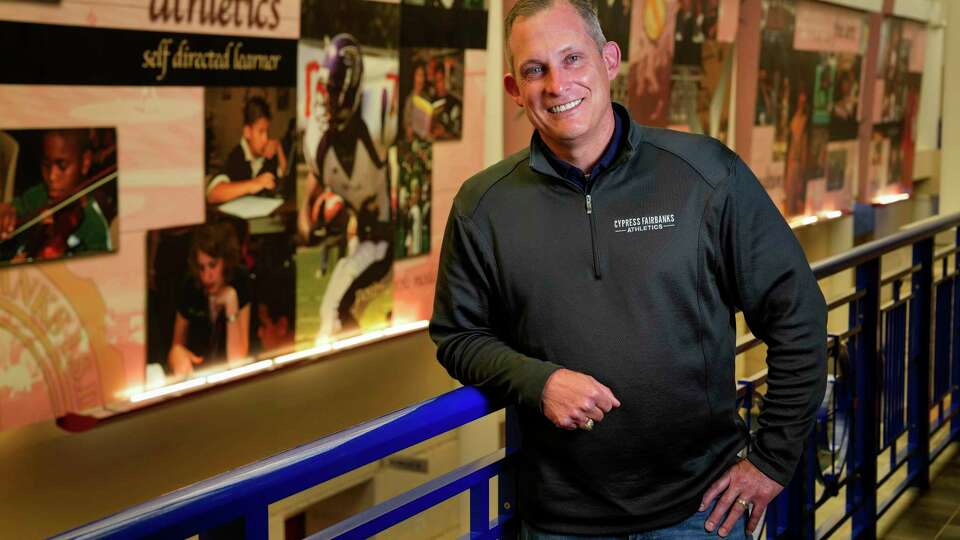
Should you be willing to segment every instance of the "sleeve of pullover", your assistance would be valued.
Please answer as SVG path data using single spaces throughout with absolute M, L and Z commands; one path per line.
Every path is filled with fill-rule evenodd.
M 520 404 L 540 411 L 542 390 L 547 379 L 559 366 L 555 364 L 526 356 L 515 350 L 504 341 L 502 328 L 498 329 L 497 314 L 503 307 L 497 304 L 496 271 L 488 244 L 468 217 L 458 214 L 456 202 L 447 223 L 441 251 L 433 315 L 430 325 L 430 335 L 438 346 L 437 358 L 451 375 L 465 385 L 474 385 L 496 400 Z
M 767 345 L 767 388 L 748 458 L 762 472 L 783 486 L 790 481 L 824 395 L 826 383 L 826 324 L 827 310 L 823 296 L 797 239 L 754 175 L 740 158 L 736 157 L 733 164 L 721 219 L 720 234 L 725 280 L 751 331 Z

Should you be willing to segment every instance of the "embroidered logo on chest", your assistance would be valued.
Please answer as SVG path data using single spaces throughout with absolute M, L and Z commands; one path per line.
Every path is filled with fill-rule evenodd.
M 654 215 L 613 219 L 614 232 L 619 233 L 628 233 L 654 231 L 677 226 L 675 214 L 662 214 Z

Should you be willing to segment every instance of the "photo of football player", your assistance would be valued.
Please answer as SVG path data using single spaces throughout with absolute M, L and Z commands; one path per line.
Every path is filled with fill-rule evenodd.
M 298 213 L 298 235 L 302 246 L 316 246 L 333 253 L 332 257 L 323 256 L 319 274 L 325 284 L 320 302 L 319 325 L 314 341 L 325 342 L 338 334 L 358 329 L 362 315 L 357 308 L 357 298 L 389 282 L 393 260 L 393 233 L 390 203 L 390 169 L 387 150 L 396 138 L 398 99 L 395 89 L 391 92 L 384 86 L 376 97 L 382 107 L 381 127 L 372 131 L 363 113 L 365 70 L 364 56 L 359 43 L 350 34 L 340 34 L 333 37 L 323 51 L 322 59 L 315 64 L 316 82 L 311 85 L 312 93 L 311 111 L 303 133 L 304 158 L 309 171 Z

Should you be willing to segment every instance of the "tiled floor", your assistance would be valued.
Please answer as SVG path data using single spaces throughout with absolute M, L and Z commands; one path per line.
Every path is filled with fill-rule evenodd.
M 941 457 L 947 459 L 941 467 L 935 463 L 932 473 L 936 474 L 928 491 L 918 495 L 916 499 L 898 515 L 882 538 L 886 540 L 960 540 L 960 452 L 954 450 L 951 456 L 945 455 Z

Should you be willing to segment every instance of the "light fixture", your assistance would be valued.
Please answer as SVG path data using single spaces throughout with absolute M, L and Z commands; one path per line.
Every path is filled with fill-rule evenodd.
M 333 343 L 332 348 L 335 350 L 340 350 L 353 347 L 362 344 L 374 341 L 380 339 L 385 336 L 383 330 L 377 330 L 337 341 Z
M 411 333 L 425 329 L 430 325 L 428 319 L 395 325 L 385 329 L 373 331 L 328 343 L 322 343 L 310 348 L 280 355 L 272 359 L 267 359 L 206 376 L 199 377 L 141 392 L 133 392 L 129 399 L 130 403 L 138 403 L 195 389 L 200 387 L 219 383 L 270 369 L 270 368 L 304 359 L 320 357 L 331 352 L 355 347 L 389 337 Z
M 135 394 L 130 399 L 131 402 L 136 403 L 153 399 L 192 389 L 206 385 L 206 377 L 200 377 L 191 379 L 178 383 Z
M 886 205 L 908 199 L 911 195 L 908 193 L 902 193 L 898 194 L 894 194 L 880 195 L 873 199 L 873 203 L 881 205 Z
M 207 384 L 213 384 L 233 379 L 242 376 L 268 369 L 274 365 L 274 360 L 269 359 L 242 366 L 218 373 L 207 376 Z
M 274 359 L 275 364 L 279 365 L 315 356 L 318 356 L 330 352 L 333 348 L 328 344 L 326 344 L 286 354 L 279 356 Z

